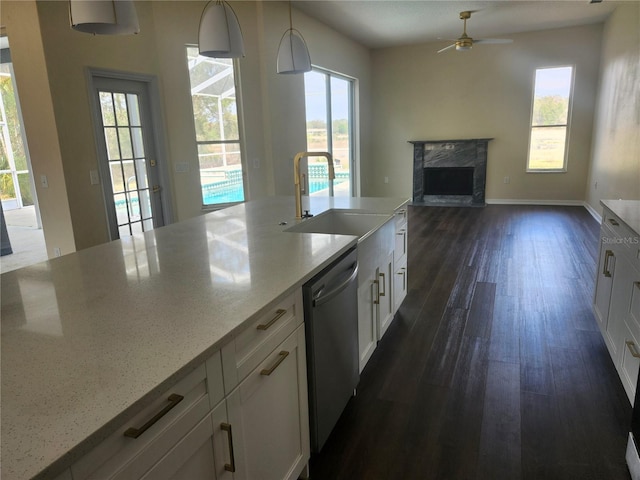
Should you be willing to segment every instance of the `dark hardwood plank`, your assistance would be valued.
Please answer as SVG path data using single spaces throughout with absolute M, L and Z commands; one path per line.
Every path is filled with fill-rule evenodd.
M 484 406 L 477 474 L 476 478 L 485 480 L 519 478 L 521 474 L 521 455 L 520 394 L 520 372 L 518 364 L 490 361 L 488 366 L 487 383 L 484 401 Z
M 599 226 L 583 207 L 514 206 L 492 205 L 485 208 L 409 207 L 409 294 L 361 376 L 357 397 L 352 398 L 322 452 L 311 457 L 312 479 L 395 479 L 471 480 L 476 479 L 588 479 L 629 480 L 624 458 L 631 408 L 601 336 L 591 310 L 598 242 Z

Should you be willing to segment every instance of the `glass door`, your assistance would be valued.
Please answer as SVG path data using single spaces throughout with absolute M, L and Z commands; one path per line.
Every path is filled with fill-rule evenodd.
M 147 231 L 164 224 L 161 197 L 162 190 L 154 147 L 154 143 L 151 139 L 152 134 L 148 95 L 145 82 L 94 77 L 93 82 L 99 108 L 99 120 L 102 134 L 98 138 L 103 186 L 109 219 L 110 232 L 112 239 Z
M 354 107 L 353 102 L 354 80 L 315 68 L 312 72 L 305 73 L 305 96 L 307 131 L 307 151 L 327 151 L 332 154 L 335 168 L 334 196 L 352 196 L 355 191 L 354 184 L 355 161 L 354 134 Z M 310 194 L 325 194 L 328 187 L 326 159 L 319 157 L 310 157 L 308 167 Z

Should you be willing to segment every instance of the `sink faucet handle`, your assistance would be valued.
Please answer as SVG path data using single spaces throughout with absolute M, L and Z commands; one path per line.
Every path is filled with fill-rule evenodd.
M 308 218 L 313 217 L 313 214 L 309 213 L 309 210 L 304 210 L 304 215 L 303 213 L 302 218 Z

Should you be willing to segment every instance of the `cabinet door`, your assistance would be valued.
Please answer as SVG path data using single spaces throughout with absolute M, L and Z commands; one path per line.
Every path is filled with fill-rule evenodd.
M 378 283 L 379 289 L 377 301 L 377 340 L 381 339 L 393 319 L 394 312 L 393 287 L 392 285 L 394 272 L 394 261 L 393 252 L 391 252 L 383 263 L 378 269 Z
M 374 270 L 361 280 L 358 287 L 358 331 L 359 353 L 359 370 L 361 373 L 377 345 L 377 306 L 376 304 L 379 292 L 378 270 Z
M 402 302 L 407 294 L 408 283 L 407 270 L 407 266 L 406 262 L 399 267 L 396 267 L 395 274 L 393 278 L 394 294 L 393 301 L 394 299 L 394 315 L 396 311 L 397 312 Z
M 598 272 L 594 302 L 594 310 L 602 333 L 611 355 L 615 358 L 617 353 L 616 347 L 609 333 L 609 311 L 611 300 L 611 296 L 616 264 L 616 256 L 613 248 L 603 243 L 601 245 L 598 267 Z
M 219 428 L 220 424 L 226 422 L 226 412 L 225 403 L 221 402 L 218 406 L 184 437 L 159 461 L 141 478 L 148 480 L 179 480 L 183 479 L 200 480 L 229 479 L 233 478 L 231 472 L 225 470 L 224 453 L 229 451 L 224 446 L 224 439 L 223 432 Z
M 309 423 L 308 419 L 305 342 L 303 324 L 281 344 L 234 390 L 227 397 L 228 415 L 233 434 L 233 447 L 236 471 L 234 475 L 235 480 L 270 480 L 297 479 L 309 460 Z

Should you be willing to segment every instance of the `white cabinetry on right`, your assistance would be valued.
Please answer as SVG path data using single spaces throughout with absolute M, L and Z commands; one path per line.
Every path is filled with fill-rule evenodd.
M 594 312 L 607 347 L 632 405 L 634 400 L 640 362 L 640 247 L 638 234 L 628 229 L 614 213 L 605 208 L 600 235 L 600 251 L 594 299 Z
M 395 220 L 395 237 L 394 260 L 394 276 L 393 281 L 394 293 L 393 297 L 394 301 L 394 314 L 406 296 L 408 287 L 407 266 L 408 240 L 407 206 L 397 209 L 394 216 Z

